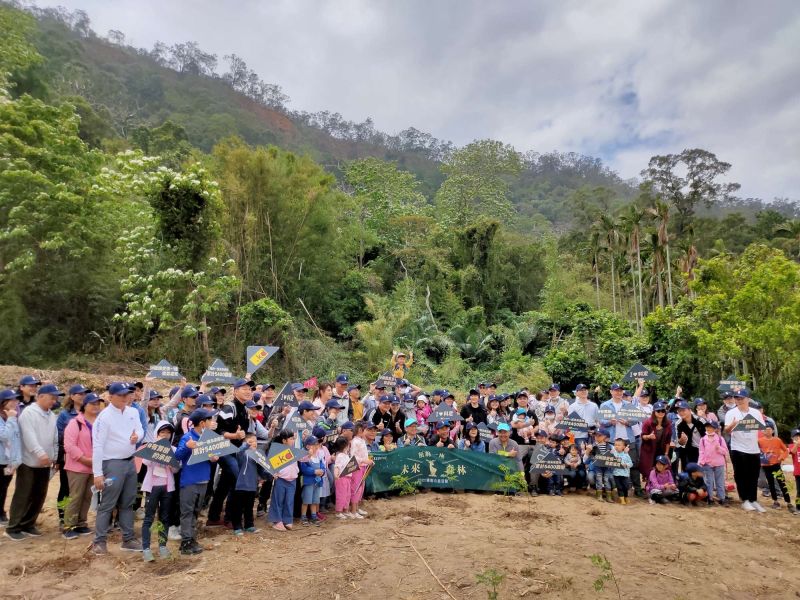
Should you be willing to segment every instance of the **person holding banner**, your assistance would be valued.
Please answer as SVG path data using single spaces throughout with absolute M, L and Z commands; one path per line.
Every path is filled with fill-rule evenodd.
M 497 428 L 497 432 L 498 436 L 489 442 L 488 452 L 512 458 L 516 461 L 518 470 L 523 472 L 523 466 L 519 451 L 519 446 L 514 440 L 510 439 L 511 427 L 508 423 L 500 423 Z
M 569 411 L 575 413 L 587 423 L 587 431 L 573 431 L 575 444 L 578 448 L 581 454 L 588 440 L 588 427 L 596 426 L 598 418 L 598 406 L 589 400 L 589 389 L 585 384 L 579 383 L 575 388 L 574 392 L 576 399 L 569 407 Z
M 399 438 L 397 444 L 398 448 L 413 446 L 425 446 L 427 445 L 422 435 L 418 434 L 418 420 L 412 417 L 408 417 L 405 422 L 405 434 Z
M 480 432 L 476 423 L 468 422 L 465 426 L 465 437 L 458 440 L 457 448 L 461 450 L 467 450 L 477 452 L 486 452 L 486 443 L 480 438 Z
M 299 470 L 298 461 L 294 462 L 282 468 L 275 473 L 273 486 L 267 519 L 272 523 L 273 530 L 282 531 L 293 529 L 294 501 Z M 295 445 L 295 433 L 283 430 L 274 438 L 273 442 L 291 447 Z
M 163 558 L 169 558 L 170 554 L 167 548 L 167 536 L 168 528 L 171 524 L 169 516 L 171 505 L 174 500 L 175 484 L 174 476 L 176 468 L 143 458 L 143 464 L 147 467 L 146 472 L 142 485 L 142 491 L 147 493 L 144 516 L 141 532 L 143 558 L 144 562 L 151 562 L 155 560 L 151 547 L 151 527 L 157 514 L 162 526 L 158 533 L 159 555 Z M 166 421 L 161 421 L 156 425 L 155 430 L 156 441 L 162 440 L 170 441 L 174 433 L 174 426 Z M 171 446 L 174 453 L 176 448 Z
M 257 451 L 257 438 L 255 433 L 247 432 L 244 442 L 235 456 L 239 467 L 231 511 L 233 535 L 242 536 L 245 532 L 253 534 L 259 531 L 255 526 L 253 508 L 258 487 L 259 478 L 266 479 L 268 472 L 248 456 L 248 451 Z
M 764 422 L 761 412 L 749 406 L 749 395 L 747 390 L 739 389 L 734 392 L 735 407 L 727 411 L 725 415 L 725 432 L 730 435 L 730 456 L 734 472 L 734 477 L 738 494 L 742 502 L 742 508 L 747 511 L 767 512 L 757 501 L 757 489 L 759 474 L 761 470 L 758 430 L 740 431 L 735 428 L 745 417 L 750 416 L 755 419 L 763 426 Z

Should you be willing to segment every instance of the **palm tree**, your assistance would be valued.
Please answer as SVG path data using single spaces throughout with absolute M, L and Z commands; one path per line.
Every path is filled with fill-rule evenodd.
M 644 307 L 642 295 L 642 272 L 641 249 L 641 226 L 646 212 L 634 204 L 630 204 L 626 209 L 621 219 L 626 227 L 631 255 L 631 261 L 635 252 L 637 269 L 636 273 L 638 280 L 638 313 L 639 317 L 637 323 L 640 331 L 644 315 Z M 636 283 L 634 280 L 634 296 L 636 293 Z M 633 298 L 636 304 L 637 299 Z M 632 266 L 632 276 L 633 274 L 633 264 Z
M 664 289 L 662 276 L 664 272 L 664 255 L 663 251 L 664 247 L 661 243 L 661 238 L 658 232 L 650 231 L 645 240 L 652 249 L 651 274 L 656 282 L 658 300 L 660 308 L 664 308 Z
M 598 223 L 594 223 L 590 230 L 589 248 L 592 255 L 592 266 L 595 282 L 597 308 L 600 309 L 600 293 L 599 270 L 599 254 L 602 248 L 601 237 L 603 233 Z
M 608 251 L 611 262 L 611 277 L 612 299 L 613 312 L 617 312 L 616 279 L 616 257 L 620 244 L 621 238 L 619 225 L 613 218 L 606 214 L 600 215 L 600 222 L 604 237 L 604 248 Z M 622 299 L 620 296 L 620 308 L 621 310 Z
M 775 226 L 774 231 L 777 235 L 781 235 L 781 237 L 789 237 L 793 243 L 797 245 L 797 258 L 800 259 L 800 219 L 796 220 L 786 221 Z
M 665 249 L 666 258 L 667 284 L 667 294 L 669 305 L 673 306 L 671 263 L 669 240 L 670 237 L 668 229 L 670 216 L 670 209 L 668 204 L 659 200 L 656 200 L 653 207 L 647 209 L 648 214 L 654 216 L 658 221 L 658 228 L 657 232 L 659 245 Z

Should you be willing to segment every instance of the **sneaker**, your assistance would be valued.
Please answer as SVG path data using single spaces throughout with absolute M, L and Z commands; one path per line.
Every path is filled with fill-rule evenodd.
M 141 541 L 134 538 L 121 542 L 120 549 L 124 551 L 138 552 L 142 552 L 142 546 Z
M 357 519 L 363 520 L 364 518 L 360 513 L 356 512 L 357 513 L 350 513 L 350 518 L 359 520 Z
M 203 552 L 204 548 L 195 540 L 197 539 L 193 539 L 191 540 L 190 541 L 190 546 L 194 554 L 198 554 Z
M 43 535 L 41 531 L 39 530 L 34 526 L 32 526 L 32 527 L 28 529 L 23 531 L 24 534 L 31 537 L 39 537 Z
M 358 509 L 357 512 L 357 513 L 363 517 L 365 517 L 369 515 L 370 514 L 366 511 L 362 509 Z
M 258 518 L 263 517 L 266 513 L 265 509 L 266 508 L 258 506 L 256 513 L 256 517 Z
M 217 520 L 207 520 L 205 524 L 205 527 L 209 528 L 213 528 L 222 527 L 225 525 L 224 521 L 221 519 Z
M 143 553 L 143 558 L 144 562 L 151 562 L 155 561 L 155 557 L 154 556 L 151 549 L 147 548 L 142 551 Z
M 244 534 L 243 530 L 239 529 L 235 529 L 233 532 L 233 535 L 238 536 L 243 536 Z
M 656 504 L 655 500 L 651 499 L 649 499 L 648 502 L 649 504 L 654 505 Z
M 67 530 L 62 533 L 62 537 L 65 539 L 70 540 L 76 539 L 80 537 L 80 534 L 74 529 L 71 529 Z
M 719 500 L 719 505 L 726 508 L 730 507 L 730 502 L 728 498 L 724 498 L 724 499 Z
M 530 496 L 533 497 L 538 497 L 538 491 L 536 490 L 531 490 L 530 492 Z
M 327 519 L 327 517 L 324 513 L 320 512 L 317 513 L 317 518 L 321 521 L 323 521 Z
M 259 529 L 255 527 L 249 527 L 244 529 L 244 531 L 249 534 L 254 534 L 260 532 L 260 529 Z
M 192 548 L 191 541 L 182 541 L 180 545 L 180 549 L 179 550 L 181 555 L 193 555 L 194 553 Z
M 170 526 L 168 530 L 168 539 L 174 541 L 179 541 L 182 539 L 179 526 Z
M 549 496 L 555 496 L 556 494 L 557 493 L 553 490 L 550 490 L 548 493 Z
M 7 530 L 5 532 L 5 536 L 9 538 L 14 541 L 20 541 L 25 540 L 27 536 L 24 533 L 20 532 L 11 532 Z
M 7 525 L 8 521 L 8 517 L 6 513 L 0 513 L 0 527 L 4 527 Z
M 279 522 L 272 525 L 272 528 L 278 531 L 285 531 L 287 530 L 283 523 Z
M 91 547 L 91 551 L 96 555 L 104 555 L 108 554 L 106 542 L 104 541 L 100 541 L 98 542 L 94 542 Z
M 768 490 L 770 489 L 762 489 L 762 496 L 765 497 L 765 498 L 770 496 L 771 494 L 772 493 Z
M 80 526 L 73 529 L 81 536 L 86 535 L 92 534 L 94 532 L 88 527 L 84 526 Z
M 311 525 L 318 527 L 321 526 L 321 523 L 319 519 L 317 518 L 312 518 L 311 521 Z
M 160 557 L 165 559 L 170 557 L 171 555 L 170 551 L 169 550 L 166 546 L 160 546 L 159 549 L 159 553 Z
M 756 501 L 751 503 L 754 509 L 760 513 L 764 513 L 767 511 L 766 510 L 760 503 Z
M 307 518 L 303 517 L 302 519 L 301 517 L 301 525 L 304 526 L 309 526 L 310 524 Z
M 346 514 L 342 512 L 338 512 L 337 514 L 336 512 L 336 518 L 340 520 L 348 520 L 349 518 Z
M 135 511 L 135 515 L 134 515 L 136 520 L 143 520 L 145 515 L 145 511 L 143 507 L 140 507 L 139 509 Z
M 293 525 L 291 524 L 284 524 L 284 528 L 288 531 L 290 531 L 293 529 Z
M 774 501 L 771 508 L 779 510 L 781 507 L 780 502 L 776 501 Z
M 749 501 L 744 501 L 741 506 L 743 510 L 748 511 L 755 511 L 756 509 L 754 505 Z

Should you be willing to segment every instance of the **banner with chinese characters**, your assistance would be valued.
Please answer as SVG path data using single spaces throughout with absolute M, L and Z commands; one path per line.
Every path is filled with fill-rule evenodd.
M 512 472 L 517 470 L 517 463 L 512 459 L 502 457 L 495 454 L 431 447 L 406 447 L 389 452 L 371 453 L 375 464 L 369 477 L 372 491 L 381 492 L 389 490 L 394 475 L 402 475 L 408 478 L 409 482 L 421 488 L 445 488 L 493 491 L 497 489 L 498 484 L 503 483 L 504 475 L 499 466 L 504 465 Z

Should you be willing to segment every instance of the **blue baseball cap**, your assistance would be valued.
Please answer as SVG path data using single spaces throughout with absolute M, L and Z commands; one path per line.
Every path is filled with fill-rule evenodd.
M 478 395 L 479 397 L 480 393 L 477 389 L 472 388 L 474 389 L 470 389 L 467 396 Z
M 511 431 L 511 427 L 506 423 L 499 423 L 497 426 L 497 431 Z
M 610 386 L 610 390 L 614 391 L 619 390 L 623 390 L 623 386 L 618 383 L 614 383 Z
M 304 440 L 303 445 L 306 447 L 319 443 L 319 439 L 315 436 L 314 435 L 310 435 Z
M 226 394 L 227 392 L 226 388 L 216 387 L 217 386 L 210 388 L 209 392 L 211 395 L 215 395 L 218 393 Z
M 361 385 L 357 384 L 353 384 L 355 385 L 350 385 L 347 389 L 348 392 L 350 392 L 354 390 L 355 389 L 361 390 Z
M 607 428 L 601 428 L 597 430 L 596 435 L 600 435 L 606 437 L 610 437 L 610 434 Z
M 16 390 L 10 389 L 5 389 L 0 392 L 0 402 L 13 399 L 21 399 L 22 396 Z
M 527 409 L 521 407 L 517 409 L 516 412 L 517 415 L 521 414 L 525 414 L 527 413 Z
M 640 393 L 639 396 L 640 397 L 648 397 L 650 396 L 650 392 L 647 388 L 643 388 Z
M 233 389 L 236 389 L 240 387 L 247 386 L 251 388 L 255 388 L 255 384 L 253 380 L 249 380 L 245 378 L 241 378 L 236 380 L 233 384 Z
M 262 391 L 269 389 L 276 389 L 276 388 L 275 384 L 269 383 L 265 383 L 267 384 L 262 384 Z
M 711 427 L 715 429 L 719 429 L 720 428 L 720 424 L 715 420 L 710 420 L 705 423 L 705 427 Z
M 327 409 L 341 409 L 345 408 L 335 399 L 333 399 L 326 402 L 325 407 Z
M 132 391 L 129 384 L 121 382 L 114 382 L 109 385 L 107 389 L 110 395 L 115 396 L 124 396 L 129 395 Z
M 200 395 L 198 389 L 190 385 L 186 385 L 181 392 L 181 398 L 195 398 Z
M 91 390 L 85 387 L 81 384 L 77 384 L 70 387 L 68 393 L 69 395 L 87 393 L 91 391 Z
M 670 465 L 670 461 L 668 457 L 664 455 L 660 455 L 654 460 L 658 463 L 668 466 Z
M 386 385 L 381 381 L 376 381 L 374 384 L 374 388 L 378 390 L 384 390 L 386 389 Z
M 694 399 L 694 403 L 695 407 L 699 405 L 705 405 L 707 404 L 705 400 L 701 397 L 698 397 Z
M 574 392 L 586 390 L 588 389 L 586 385 L 581 383 L 577 384 L 574 390 Z
M 440 389 L 434 389 L 431 395 L 434 396 L 441 396 L 442 392 L 442 390 Z
M 377 424 L 376 424 L 371 421 L 362 421 L 364 429 L 377 429 Z
M 552 383 L 548 389 L 548 391 L 560 391 L 560 385 L 556 383 Z
M 209 410 L 200 408 L 193 411 L 188 417 L 192 424 L 196 425 L 203 421 L 207 420 L 213 417 L 215 413 Z
M 84 399 L 83 403 L 84 405 L 93 403 L 97 403 L 103 401 L 97 394 L 93 393 L 88 393 Z
M 341 430 L 353 430 L 355 429 L 355 425 L 352 421 L 347 421 L 341 425 Z
M 348 375 L 343 373 L 338 375 L 337 374 L 336 380 L 335 378 L 336 383 L 342 383 L 346 384 L 349 382 Z
M 407 418 L 404 422 L 404 427 L 408 427 L 417 425 L 418 424 L 416 419 L 414 418 Z
M 662 401 L 657 401 L 653 406 L 653 411 L 666 411 L 667 407 L 665 403 Z
M 302 384 L 300 383 L 292 383 L 291 388 L 292 391 L 303 391 L 307 392 L 308 388 Z
M 391 429 L 387 428 L 384 428 L 380 433 L 381 437 L 383 437 L 387 435 L 394 437 L 394 435 Z
M 552 405 L 548 405 L 545 409 L 544 412 L 545 414 L 550 413 L 556 414 L 555 413 L 555 409 Z
M 742 397 L 749 398 L 749 392 L 746 388 L 742 388 L 733 391 L 733 396 L 736 397 Z
M 19 386 L 26 385 L 40 385 L 41 381 L 36 377 L 32 375 L 24 375 L 19 381 Z
M 174 386 L 170 389 L 169 396 L 171 398 L 177 393 L 180 388 L 179 386 Z
M 401 400 L 400 399 L 397 395 L 393 395 L 392 397 L 391 395 L 391 404 L 401 404 Z
M 328 433 L 325 429 L 318 425 L 313 427 L 312 431 L 312 435 L 318 438 L 319 439 L 323 439 Z
M 162 394 L 161 394 L 156 390 L 149 390 L 148 400 L 159 399 L 163 398 Z
M 259 407 L 253 399 L 249 400 L 244 403 L 244 407 L 248 409 L 254 409 Z
M 391 401 L 391 397 L 388 395 L 383 395 L 379 397 L 378 402 L 381 403 L 390 403 Z
M 316 411 L 317 407 L 309 401 L 304 401 L 299 404 L 298 409 L 297 409 L 300 414 L 304 411 Z
M 677 400 L 679 401 L 675 402 L 674 407 L 677 409 L 690 409 L 690 406 L 688 402 L 684 400 Z
M 454 394 L 446 390 L 442 390 L 442 395 L 441 393 L 442 399 L 452 398 L 456 399 L 455 398 Z
M 405 379 L 401 378 L 402 379 L 398 379 L 396 383 L 397 386 L 407 386 L 409 385 L 409 381 Z
M 473 422 L 467 422 L 464 428 L 466 430 L 464 431 L 469 431 L 472 429 L 477 429 L 477 425 Z
M 547 432 L 545 430 L 541 429 L 539 429 L 539 430 L 535 432 L 535 437 L 542 437 L 547 438 L 548 436 Z
M 525 390 L 521 390 L 517 392 L 515 393 L 517 394 L 513 394 L 513 397 L 518 398 L 523 396 L 527 398 L 529 397 L 529 395 Z M 507 397 L 511 396 L 508 394 L 500 394 L 501 400 L 503 396 Z
M 446 427 L 450 428 L 450 422 L 447 420 L 443 420 L 436 423 L 436 429 L 440 429 Z

